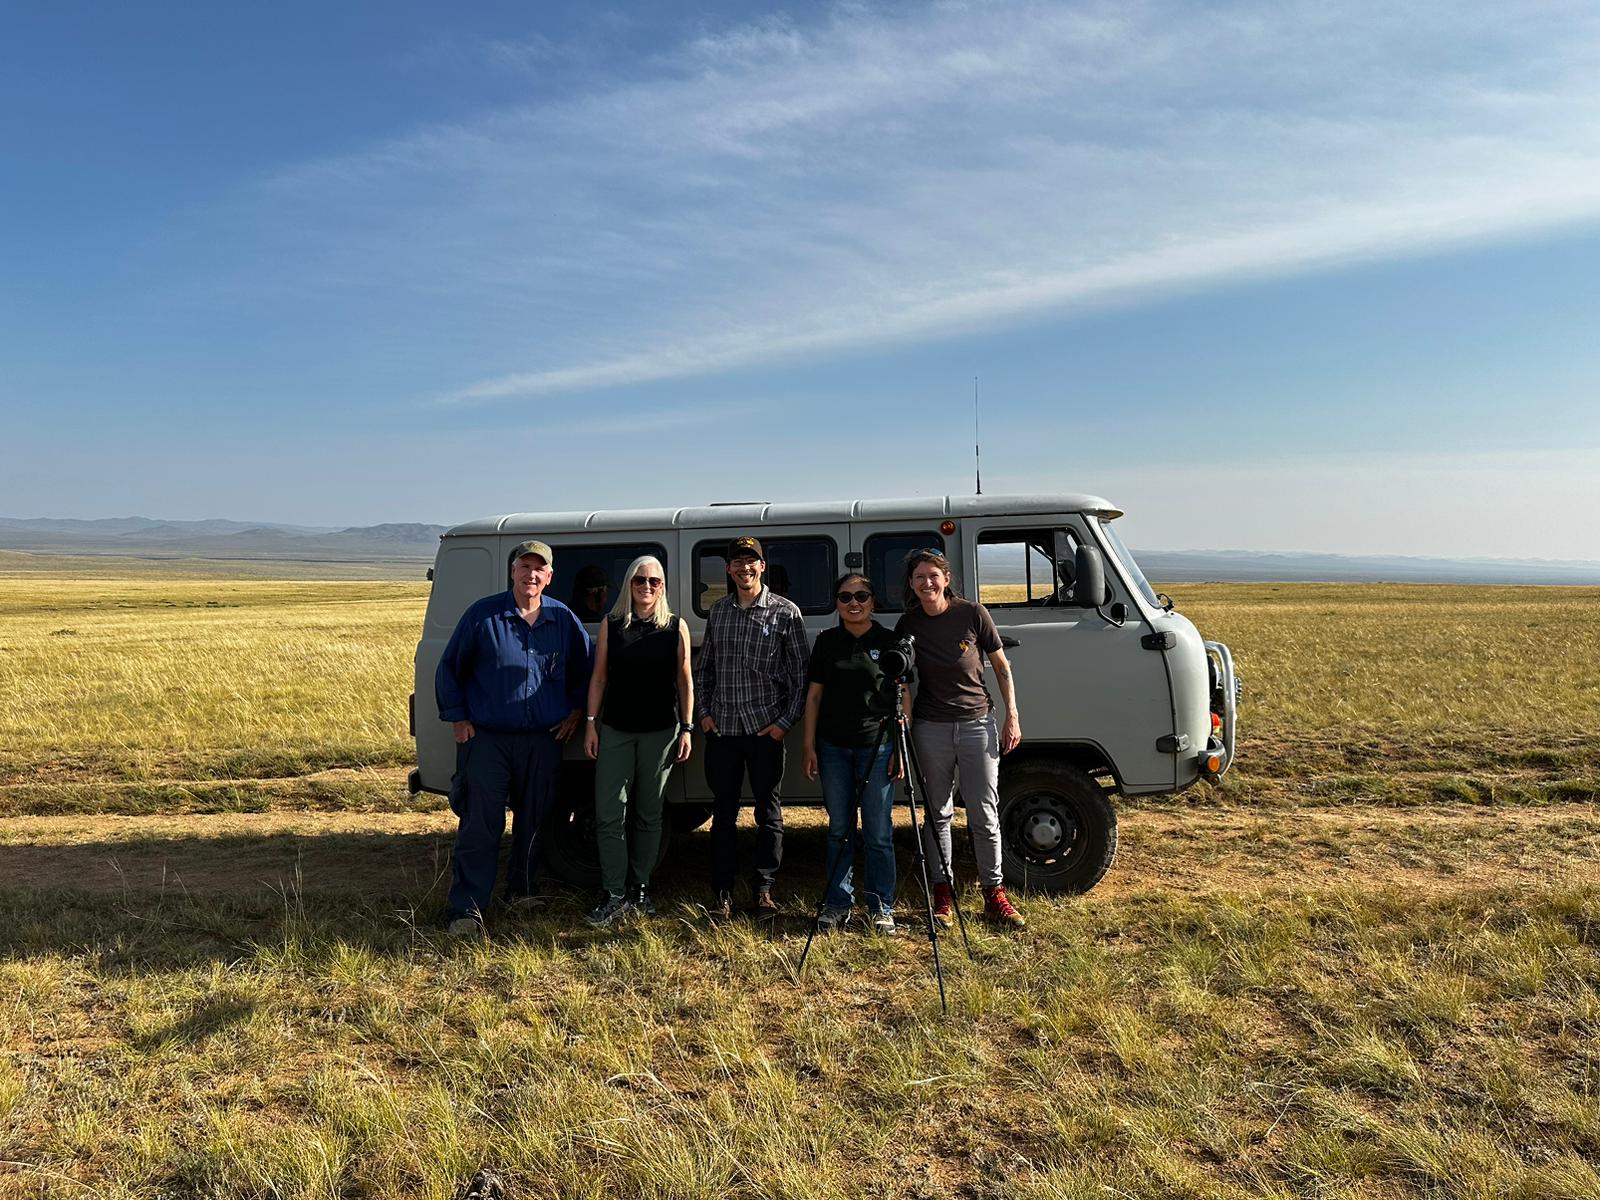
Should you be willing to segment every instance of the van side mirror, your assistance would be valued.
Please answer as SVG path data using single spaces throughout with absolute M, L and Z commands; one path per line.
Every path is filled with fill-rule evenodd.
M 1098 608 L 1109 599 L 1105 579 L 1103 562 L 1097 548 L 1081 543 L 1076 549 L 1074 559 L 1073 603 L 1078 607 L 1087 609 Z

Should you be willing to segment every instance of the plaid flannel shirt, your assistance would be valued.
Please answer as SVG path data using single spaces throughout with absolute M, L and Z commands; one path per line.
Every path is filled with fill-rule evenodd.
M 732 735 L 754 734 L 774 723 L 787 730 L 799 719 L 804 707 L 808 646 L 801 613 L 794 603 L 763 586 L 749 609 L 739 607 L 735 592 L 715 602 L 708 613 L 704 641 L 694 665 L 696 721 L 711 715 L 720 733 Z

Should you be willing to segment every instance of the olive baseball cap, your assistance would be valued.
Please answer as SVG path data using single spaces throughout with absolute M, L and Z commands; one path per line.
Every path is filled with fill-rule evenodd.
M 536 540 L 529 540 L 518 545 L 513 552 L 511 558 L 513 562 L 526 555 L 532 554 L 541 557 L 547 566 L 553 566 L 553 555 L 551 549 L 546 543 Z

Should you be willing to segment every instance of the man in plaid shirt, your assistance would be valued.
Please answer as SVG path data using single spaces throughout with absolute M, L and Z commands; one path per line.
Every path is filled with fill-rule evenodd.
M 781 861 L 783 816 L 779 791 L 784 767 L 784 735 L 803 712 L 808 646 L 798 606 L 761 584 L 766 565 L 762 546 L 753 536 L 734 538 L 727 554 L 732 591 L 712 605 L 707 618 L 704 641 L 694 668 L 696 715 L 705 739 L 706 778 L 714 797 L 712 833 L 713 916 L 729 917 L 732 912 L 732 890 L 737 868 L 735 833 L 744 777 L 748 773 L 758 833 L 752 907 L 758 917 L 769 918 L 777 914 L 771 891 Z

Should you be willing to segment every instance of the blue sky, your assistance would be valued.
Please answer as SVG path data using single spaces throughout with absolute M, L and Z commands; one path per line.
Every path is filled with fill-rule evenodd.
M 1600 559 L 1600 12 L 1591 3 L 1417 3 L 1146 3 L 523 5 L 409 3 L 247 6 L 20 3 L 8 7 L 0 50 L 0 387 L 5 435 L 0 515 L 255 518 L 315 524 L 464 520 L 497 512 L 970 491 L 973 376 L 982 382 L 985 491 L 1089 490 L 1120 503 L 1133 545 Z

